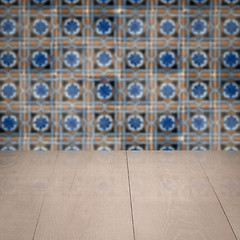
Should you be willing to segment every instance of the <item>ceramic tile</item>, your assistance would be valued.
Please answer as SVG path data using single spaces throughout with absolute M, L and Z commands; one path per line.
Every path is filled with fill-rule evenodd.
M 0 86 L 1 92 L 0 101 L 0 116 L 1 120 L 0 137 L 0 148 L 4 150 L 109 150 L 231 150 L 240 149 L 240 137 L 239 118 L 240 100 L 239 96 L 240 62 L 239 0 L 149 0 L 66 0 L 62 1 L 56 0 L 0 0 Z

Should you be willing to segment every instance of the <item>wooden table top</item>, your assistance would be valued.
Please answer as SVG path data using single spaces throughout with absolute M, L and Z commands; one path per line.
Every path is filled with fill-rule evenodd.
M 240 152 L 230 151 L 195 152 L 179 151 L 65 151 L 34 151 L 30 152 L 17 151 L 13 152 L 0 152 L 0 240 L 26 240 L 30 239 L 49 240 L 143 240 L 233 240 L 240 239 Z

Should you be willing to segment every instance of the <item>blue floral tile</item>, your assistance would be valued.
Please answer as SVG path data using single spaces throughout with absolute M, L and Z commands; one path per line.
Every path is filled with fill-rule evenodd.
M 185 1 L 169 0 L 95 0 L 91 1 L 79 0 L 32 0 L 28 1 L 0 0 L 0 150 L 105 150 L 163 150 L 167 151 L 178 150 L 193 150 L 197 151 L 214 150 L 240 150 L 240 31 L 239 0 L 189 0 Z
M 103 132 L 110 132 L 108 131 L 112 130 L 113 126 L 113 119 L 111 115 L 103 114 L 102 114 L 98 116 L 96 120 L 96 127 L 98 131 Z
M 1 122 L 1 128 L 6 132 L 12 132 L 16 130 L 18 125 L 18 120 L 16 116 L 14 115 L 4 115 L 3 117 L 2 115 Z
M 81 125 L 81 120 L 79 116 L 77 115 L 67 115 L 64 119 L 64 126 L 67 131 L 73 132 L 78 131 Z

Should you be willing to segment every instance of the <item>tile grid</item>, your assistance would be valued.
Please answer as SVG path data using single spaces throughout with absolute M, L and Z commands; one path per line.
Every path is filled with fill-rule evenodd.
M 188 52 L 186 47 L 188 44 L 188 40 L 186 26 L 186 14 L 188 9 L 187 6 L 187 0 L 181 0 L 178 4 L 179 9 L 180 7 L 180 27 L 180 37 L 181 41 L 180 46 L 181 58 L 182 56 L 183 61 L 180 62 L 180 83 L 179 104 L 180 106 L 178 107 L 180 114 L 180 119 L 181 123 L 179 127 L 180 127 L 180 133 L 182 133 L 181 139 L 184 143 L 185 133 L 189 131 L 187 126 L 186 124 L 188 109 L 188 107 L 186 103 L 187 99 L 187 94 L 185 93 L 186 85 L 186 79 L 188 82 L 189 78 L 187 69 L 188 67 Z M 180 144 L 180 149 L 183 150 L 187 150 L 186 145 L 184 144 Z
M 94 130 L 92 126 L 95 124 L 94 121 L 94 117 L 92 113 L 93 108 L 94 106 L 90 103 L 93 101 L 91 91 L 93 85 L 91 79 L 94 78 L 94 72 L 92 68 L 91 57 L 92 59 L 93 52 L 91 47 L 92 45 L 91 29 L 86 29 L 84 33 L 86 40 L 84 38 L 84 44 L 86 44 L 86 65 L 83 67 L 86 68 L 86 79 L 84 82 L 84 87 L 86 90 L 86 92 L 84 96 L 85 98 L 85 102 L 84 107 L 86 110 L 86 129 L 85 127 L 86 135 L 86 142 L 85 149 L 87 150 L 91 150 L 93 146 L 92 147 L 92 142 L 94 142 L 94 136 L 95 138 Z M 86 6 L 85 10 L 84 15 L 85 24 L 90 24 L 91 22 L 91 13 L 93 9 L 92 1 L 88 0 L 86 0 Z
M 61 118 L 62 100 L 61 96 L 62 96 L 59 91 L 55 91 L 53 95 L 53 104 L 52 108 L 53 114 L 52 118 L 54 122 L 53 130 L 54 134 L 53 140 L 53 150 L 62 150 L 59 146 L 58 141 L 62 142 L 62 136 L 61 121 L 60 123 Z M 54 60 L 53 65 L 54 70 L 53 74 L 54 74 L 53 78 L 54 82 L 53 81 L 54 88 L 55 90 L 59 89 L 62 85 L 62 72 L 57 70 L 61 68 L 60 60 L 61 52 L 61 32 L 59 28 L 59 27 L 54 27 L 53 30 L 53 39 L 50 41 L 53 41 Z M 54 25 L 55 26 L 60 26 L 62 20 L 58 18 L 61 16 L 61 11 L 62 7 L 61 2 L 60 4 L 58 0 L 53 0 L 53 7 L 54 13 L 52 21 L 53 21 Z
M 218 97 L 218 93 L 215 93 L 215 89 L 217 88 L 216 78 L 217 74 L 217 70 L 218 63 L 213 60 L 213 61 L 210 62 L 210 65 L 212 72 L 208 74 L 210 74 L 209 80 L 211 84 L 211 88 L 213 89 L 213 93 L 210 94 L 210 104 L 207 109 L 209 111 L 210 117 L 209 115 L 210 120 L 214 120 L 216 123 L 218 120 L 216 117 L 215 111 L 218 110 L 215 102 L 217 101 Z M 214 58 L 219 56 L 216 50 L 216 46 L 218 43 L 218 38 L 216 33 L 217 31 L 215 27 L 213 30 L 211 26 L 210 33 L 209 47 L 210 49 L 210 55 L 214 57 Z M 215 143 L 215 134 L 218 133 L 218 129 L 214 126 L 214 123 L 209 125 L 209 136 L 208 138 L 209 150 L 216 150 Z M 216 13 L 218 10 L 218 6 L 216 1 L 213 1 L 210 6 L 210 21 L 211 25 L 216 24 L 214 23 L 218 24 L 218 22 L 216 18 Z
M 28 18 L 28 14 L 27 1 L 25 0 L 21 1 L 22 5 L 19 9 L 20 21 L 22 25 L 21 29 L 20 30 L 20 40 L 19 38 L 20 44 L 20 55 L 22 59 L 19 64 L 20 64 L 20 68 L 21 88 L 21 98 L 20 100 L 21 102 L 19 111 L 20 115 L 20 120 L 24 121 L 20 124 L 20 143 L 19 143 L 23 150 L 27 150 L 28 148 L 28 144 L 31 138 L 32 137 L 28 135 L 29 127 L 28 129 L 29 116 L 28 112 L 30 111 L 30 106 L 27 104 L 28 98 L 27 92 L 24 90 L 29 87 L 29 80 L 28 63 L 24 58 L 28 57 L 29 51 L 27 47 L 29 37 L 27 27 L 29 23 Z
M 147 142 L 149 147 L 145 150 L 154 150 L 154 137 L 155 139 L 154 132 L 154 127 L 155 127 L 153 123 L 155 118 L 155 106 L 154 102 L 156 98 L 156 92 L 151 90 L 149 94 L 150 106 L 146 106 L 149 108 L 148 113 L 148 118 L 147 118 L 150 122 L 148 125 L 148 130 L 147 128 L 148 136 Z M 155 54 L 154 49 L 155 44 L 154 40 L 156 37 L 155 32 L 156 34 L 155 27 L 157 23 L 156 24 L 156 19 L 155 15 L 151 14 L 155 11 L 154 5 L 155 7 L 155 0 L 150 0 L 149 3 L 148 10 L 147 8 L 147 13 L 151 12 L 148 16 L 149 32 L 150 41 L 145 43 L 150 45 L 148 49 L 148 56 L 153 59 Z M 146 79 L 149 79 L 149 83 L 148 85 L 149 89 L 157 89 L 155 88 L 154 69 L 154 61 L 152 60 L 148 62 L 149 75 L 146 76 Z
M 213 39 L 212 43 L 213 43 L 211 48 L 212 50 L 212 56 L 218 59 L 215 61 L 213 61 L 214 69 L 211 83 L 211 87 L 212 87 L 217 90 L 217 91 L 213 93 L 213 98 L 212 100 L 214 104 L 213 107 L 213 121 L 217 124 L 213 124 L 212 132 L 213 134 L 213 139 L 214 140 L 210 139 L 210 145 L 212 140 L 213 144 L 210 149 L 213 150 L 218 150 L 220 147 L 219 134 L 221 130 L 221 128 L 219 128 L 219 112 L 220 108 L 218 102 L 219 104 L 219 90 L 218 92 L 219 87 L 219 83 L 218 79 L 219 79 L 218 75 L 219 73 L 218 69 L 221 67 L 219 62 L 219 58 L 220 56 L 218 51 L 219 45 L 219 38 L 220 40 L 219 33 L 219 29 L 217 28 L 213 28 L 212 33 L 213 31 Z M 219 0 L 214 0 L 213 3 L 214 8 L 213 9 L 213 18 L 212 16 L 213 22 L 213 26 L 219 26 L 221 22 L 220 23 L 219 13 L 219 9 L 221 9 L 221 1 Z
M 101 4 L 97 1 L 86 0 L 77 5 L 72 0 L 70 5 L 67 1 L 47 0 L 36 5 L 37 0 L 28 1 L 24 0 L 15 3 L 13 8 L 9 2 L 5 5 L 1 0 L 0 8 L 1 22 L 6 18 L 14 18 L 18 15 L 17 38 L 1 34 L 0 55 L 3 51 L 4 46 L 8 46 L 8 51 L 15 49 L 17 44 L 19 53 L 17 66 L 12 70 L 1 65 L 1 88 L 4 83 L 18 80 L 18 96 L 12 101 L 1 96 L 1 118 L 12 114 L 18 118 L 17 127 L 14 131 L 5 131 L 1 125 L 1 148 L 12 148 L 26 150 L 38 148 L 57 150 L 63 150 L 69 147 L 90 150 L 96 149 L 100 147 L 121 150 L 136 146 L 148 150 L 158 150 L 163 147 L 181 150 L 190 150 L 197 147 L 212 150 L 240 147 L 239 124 L 234 130 L 226 128 L 226 117 L 235 115 L 239 119 L 239 97 L 226 99 L 223 95 L 223 84 L 228 83 L 235 83 L 239 85 L 239 68 L 230 68 L 223 64 L 223 54 L 227 51 L 234 51 L 239 52 L 239 35 L 233 36 L 226 36 L 224 26 L 226 19 L 238 18 L 238 4 L 222 0 L 209 1 L 205 4 L 195 4 L 193 0 L 183 0 L 167 5 L 158 0 L 142 1 L 138 4 L 131 4 L 129 0 L 113 0 L 106 4 Z M 174 50 L 177 54 L 177 63 L 175 68 L 162 68 L 159 64 L 159 52 Z M 175 37 L 160 35 L 159 27 L 162 19 L 176 19 L 178 33 Z M 64 24 L 68 18 L 78 18 L 81 23 L 81 32 L 79 36 L 65 36 Z M 204 68 L 194 68 L 191 62 L 191 53 L 195 50 L 204 51 L 208 54 L 208 66 Z M 109 18 L 113 23 L 112 36 L 99 36 L 96 31 L 96 20 Z M 130 50 L 143 52 L 144 58 L 144 67 L 137 69 L 130 68 L 127 57 Z M 97 95 L 97 85 L 101 82 L 108 82 L 113 84 L 113 97 L 109 101 L 100 99 Z M 130 36 L 127 23 L 132 19 L 139 18 L 144 20 L 144 34 L 136 37 Z M 208 23 L 208 31 L 206 36 L 196 36 L 192 34 L 191 23 L 196 19 L 204 18 Z M 81 64 L 79 68 L 67 68 L 65 62 L 65 53 L 69 50 L 78 51 L 81 56 Z M 97 63 L 96 54 L 102 50 L 110 50 L 113 57 L 113 64 L 108 68 L 101 68 Z M 46 51 L 49 55 L 49 65 L 45 68 L 38 68 L 33 65 L 33 51 Z M 159 98 L 160 86 L 169 82 L 175 84 L 177 97 L 173 99 L 163 99 Z M 159 119 L 164 114 L 176 116 L 176 125 L 174 131 L 166 131 L 159 127 Z M 48 21 L 50 32 L 45 36 L 38 36 L 33 31 L 33 22 L 36 18 Z M 144 85 L 144 97 L 138 100 L 129 98 L 128 85 L 133 82 L 140 83 Z M 208 90 L 207 98 L 193 99 L 191 89 L 194 82 L 206 83 Z M 102 114 L 107 114 L 113 117 L 112 131 L 99 131 L 96 118 Z M 65 117 L 70 114 L 80 115 L 81 119 L 81 126 L 79 131 L 67 131 Z M 66 97 L 66 86 L 69 82 L 78 83 L 81 88 L 81 98 L 74 100 Z M 46 83 L 50 88 L 48 98 L 39 100 L 35 98 L 33 86 L 37 83 Z M 143 117 L 144 125 L 143 130 L 137 131 L 130 130 L 127 117 L 131 114 Z M 194 114 L 202 114 L 207 116 L 207 126 L 206 130 L 197 131 L 193 129 L 192 122 Z M 49 119 L 49 127 L 47 131 L 38 131 L 34 125 L 34 116 L 48 115 Z
M 124 87 L 123 78 L 124 80 L 124 72 L 122 71 L 123 67 L 123 59 L 124 57 L 123 48 L 125 44 L 124 34 L 122 28 L 121 28 L 124 22 L 122 16 L 126 10 L 127 9 L 123 8 L 124 4 L 124 0 L 118 0 L 117 3 L 118 16 L 117 17 L 117 24 L 119 28 L 116 33 L 117 41 L 117 53 L 117 88 L 119 89 L 119 93 L 117 95 L 117 104 L 113 106 L 116 110 L 114 112 L 115 116 L 116 114 L 117 136 L 115 136 L 116 146 L 116 150 L 123 150 L 124 148 L 126 135 L 122 134 L 124 133 L 124 117 L 123 113 L 125 109 L 124 99 L 123 95 L 122 90 Z

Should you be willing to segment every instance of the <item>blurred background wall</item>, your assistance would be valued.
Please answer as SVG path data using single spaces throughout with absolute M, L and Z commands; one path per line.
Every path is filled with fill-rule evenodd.
M 240 14 L 240 0 L 92 0 L 0 0 L 0 117 L 1 121 L 0 132 L 0 150 L 137 150 L 240 150 L 240 130 L 239 126 L 240 108 L 239 86 L 240 82 L 240 34 L 239 30 Z

